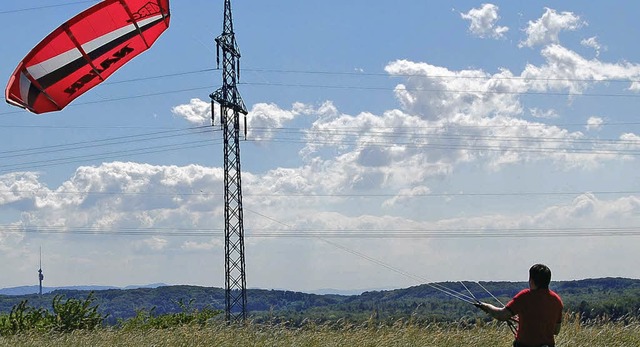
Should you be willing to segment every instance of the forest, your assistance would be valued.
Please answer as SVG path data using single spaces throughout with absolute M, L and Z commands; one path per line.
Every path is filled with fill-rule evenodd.
M 425 284 L 403 289 L 365 292 L 359 295 L 321 295 L 279 290 L 248 289 L 247 309 L 251 321 L 261 323 L 284 323 L 294 326 L 310 321 L 322 323 L 340 320 L 357 324 L 362 322 L 374 320 L 380 323 L 392 323 L 400 319 L 411 319 L 417 323 L 440 322 L 456 322 L 486 318 L 482 313 L 469 303 L 453 298 L 434 288 L 433 284 Z M 224 290 L 220 288 L 175 285 L 160 287 L 122 290 L 118 289 L 101 290 L 93 292 L 78 290 L 59 290 L 43 295 L 0 296 L 0 315 L 10 313 L 15 306 L 25 301 L 31 307 L 51 311 L 54 298 L 84 300 L 92 293 L 92 303 L 97 308 L 96 312 L 104 317 L 104 324 L 113 325 L 142 314 L 153 316 L 179 313 L 188 310 L 224 311 Z M 552 289 L 560 294 L 563 299 L 566 312 L 577 315 L 584 322 L 605 318 L 612 321 L 637 320 L 640 316 L 640 280 L 620 278 L 603 278 L 552 282 Z M 496 299 L 503 303 L 527 285 L 523 282 L 443 282 L 436 285 L 474 296 L 483 301 L 498 304 Z

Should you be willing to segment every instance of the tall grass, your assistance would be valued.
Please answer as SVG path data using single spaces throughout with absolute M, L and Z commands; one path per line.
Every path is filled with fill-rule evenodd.
M 308 323 L 298 328 L 293 328 L 282 325 L 271 326 L 267 325 L 249 324 L 245 326 L 229 326 L 217 320 L 213 320 L 206 325 L 191 324 L 165 329 L 151 329 L 145 330 L 106 328 L 90 331 L 75 331 L 67 334 L 55 333 L 44 334 L 35 332 L 30 332 L 0 339 L 0 346 L 50 346 L 54 347 L 79 346 L 95 347 L 108 346 L 231 346 L 235 347 L 252 346 L 327 346 L 331 347 L 382 346 L 435 346 L 442 347 L 475 346 L 510 346 L 513 337 L 506 325 L 497 323 L 481 324 L 471 327 L 464 324 L 444 324 L 416 325 L 409 321 L 399 321 L 392 325 L 383 326 L 370 324 L 355 325 L 339 322 L 319 325 Z M 559 346 L 612 346 L 617 347 L 640 346 L 640 324 L 636 321 L 623 323 L 608 321 L 581 323 L 577 317 L 568 317 L 557 340 Z

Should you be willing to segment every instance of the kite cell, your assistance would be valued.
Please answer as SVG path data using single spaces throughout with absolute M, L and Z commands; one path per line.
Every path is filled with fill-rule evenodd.
M 43 40 L 21 61 L 9 80 L 5 93 L 6 101 L 10 104 L 24 108 L 37 114 L 61 110 L 76 98 L 105 80 L 118 69 L 139 54 L 149 49 L 162 33 L 168 28 L 170 19 L 169 0 L 104 0 L 74 17 L 55 30 Z

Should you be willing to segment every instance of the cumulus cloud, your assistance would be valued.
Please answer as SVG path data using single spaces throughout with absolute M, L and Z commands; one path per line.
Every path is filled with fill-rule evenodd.
M 144 246 L 149 248 L 154 251 L 161 251 L 167 247 L 168 243 L 169 242 L 165 239 L 160 237 L 155 236 L 144 240 L 139 244 L 144 245 Z
M 224 243 L 222 239 L 211 239 L 210 241 L 204 242 L 193 241 L 189 240 L 184 242 L 181 247 L 183 250 L 190 251 L 210 251 L 214 249 L 221 249 L 224 247 Z
M 614 227 L 624 225 L 637 221 L 640 209 L 640 198 L 636 196 L 623 197 L 612 200 L 602 200 L 591 193 L 585 193 L 575 198 L 570 204 L 559 206 L 553 206 L 546 209 L 542 212 L 532 217 L 532 220 L 535 224 L 543 226 L 552 226 L 559 221 L 564 225 L 582 226 L 595 227 Z
M 287 123 L 300 116 L 304 116 L 314 112 L 313 108 L 302 103 L 294 103 L 290 111 L 282 109 L 274 104 L 260 103 L 254 105 L 248 115 L 248 136 L 255 140 L 269 140 Z
M 282 109 L 275 104 L 263 103 L 259 103 L 254 105 L 247 115 L 247 135 L 254 140 L 267 140 L 272 138 L 274 134 L 278 132 L 280 128 L 297 117 L 307 115 L 314 111 L 311 107 L 302 103 L 294 103 L 290 110 Z M 198 125 L 203 125 L 211 121 L 211 103 L 197 99 L 191 99 L 189 104 L 183 104 L 172 108 L 173 114 L 182 117 L 190 123 Z M 216 113 L 216 121 L 220 122 L 220 116 Z M 215 112 L 219 113 L 218 108 Z
M 603 118 L 591 116 L 587 121 L 587 123 L 585 127 L 587 130 L 600 130 L 604 122 Z
M 525 91 L 526 84 L 517 78 L 509 71 L 504 69 L 495 74 L 491 74 L 479 69 L 454 71 L 430 64 L 405 60 L 398 60 L 388 64 L 385 69 L 389 74 L 398 76 L 409 75 L 405 83 L 399 84 L 396 88 L 396 96 L 405 110 L 412 113 L 419 114 L 421 118 L 432 120 L 449 118 L 461 113 L 484 117 L 491 115 L 508 114 L 519 114 L 523 111 L 517 95 L 521 91 Z
M 470 22 L 469 30 L 472 34 L 481 38 L 502 38 L 510 28 L 504 26 L 497 26 L 496 23 L 500 18 L 498 14 L 498 6 L 491 4 L 484 4 L 479 8 L 475 8 L 466 13 L 460 13 L 461 17 Z
M 371 275 L 368 262 L 333 246 L 331 240 L 327 243 L 315 244 L 309 239 L 288 242 L 281 238 L 272 242 L 268 239 L 259 239 L 260 230 L 296 231 L 300 234 L 307 230 L 333 230 L 360 231 L 364 236 L 384 229 L 390 237 L 397 231 L 447 234 L 447 231 L 476 230 L 479 237 L 485 232 L 497 234 L 503 232 L 514 236 L 522 230 L 563 230 L 585 226 L 625 227 L 637 222 L 640 209 L 640 198 L 632 196 L 609 200 L 602 200 L 591 194 L 585 194 L 564 205 L 551 206 L 539 212 L 461 217 L 422 221 L 417 218 L 391 216 L 383 214 L 351 214 L 348 210 L 339 208 L 342 198 L 338 196 L 319 199 L 312 194 L 297 197 L 288 193 L 313 192 L 326 182 L 313 180 L 330 172 L 327 166 L 323 172 L 317 172 L 315 167 L 310 169 L 296 168 L 275 170 L 258 177 L 249 174 L 245 187 L 248 193 L 245 201 L 252 207 L 246 213 L 248 226 L 251 255 L 249 263 L 253 271 L 252 282 L 273 286 L 284 283 L 262 275 L 275 260 L 290 258 L 294 253 L 307 265 L 318 264 L 314 259 L 324 258 L 320 272 L 329 271 L 340 263 L 349 264 L 345 271 L 356 270 Z M 112 163 L 88 171 L 116 171 L 118 175 L 94 173 L 82 181 L 79 177 L 64 183 L 68 189 L 85 187 L 91 182 L 91 191 L 119 187 L 128 187 L 129 191 L 150 191 L 152 183 L 159 186 L 154 191 L 161 193 L 152 197 L 162 199 L 168 187 L 178 187 L 179 191 L 167 195 L 182 195 L 185 205 L 193 207 L 193 200 L 203 199 L 203 195 L 192 192 L 202 184 L 222 185 L 220 181 L 210 180 L 217 170 L 197 167 L 168 167 Z M 388 257 L 394 265 L 411 272 L 422 273 L 417 265 L 396 260 L 399 254 L 412 254 L 414 258 L 426 254 L 439 254 L 429 240 L 413 240 L 407 243 L 397 239 L 369 240 L 359 238 L 352 241 L 339 241 L 340 248 L 355 249 L 367 241 L 366 254 L 382 254 Z M 152 211 L 143 218 L 136 218 L 139 226 L 151 226 L 161 230 L 168 228 L 210 228 L 212 218 L 221 223 L 221 217 L 214 218 L 211 211 L 204 216 L 200 210 L 175 206 L 156 207 L 158 214 Z M 207 240 L 179 239 L 174 244 L 175 237 L 151 236 L 130 243 L 137 253 L 153 254 L 178 250 L 189 253 L 206 254 L 223 248 L 221 237 Z M 385 201 L 383 208 L 412 206 L 411 199 L 431 193 L 430 187 L 416 185 L 411 188 L 398 189 L 398 195 Z M 117 205 L 123 214 L 139 215 L 142 209 L 137 211 L 122 207 L 118 200 L 134 199 L 135 194 L 92 194 L 96 197 Z M 49 203 L 50 209 L 57 205 L 58 213 L 70 215 L 93 209 L 94 204 L 82 201 L 72 209 L 64 204 Z M 374 271 L 373 279 L 358 277 L 346 280 L 348 286 L 373 286 L 389 276 Z M 290 287 L 316 288 L 328 283 L 317 280 L 316 273 L 312 278 L 303 277 Z M 461 249 L 440 249 L 447 257 L 430 256 L 430 262 L 436 265 L 451 264 L 449 257 Z M 213 211 L 220 203 L 220 196 L 206 201 Z M 163 271 L 180 271 L 170 262 L 163 263 Z M 7 241 L 7 234 L 0 233 L 0 249 Z M 558 247 L 564 247 L 568 241 L 557 240 Z M 530 252 L 535 253 L 537 248 L 533 240 Z M 42 210 L 33 213 L 42 213 L 44 218 L 49 214 Z M 330 261 L 326 259 L 326 253 L 332 253 Z M 144 180 L 142 176 L 159 176 Z M 119 245 L 120 249 L 127 247 L 127 243 Z M 260 211 L 259 215 L 250 213 L 254 210 Z M 483 242 L 480 237 L 472 242 Z M 117 211 L 102 212 L 111 215 Z M 88 176 L 86 172 L 75 176 Z M 304 252 L 298 255 L 293 249 Z M 117 258 L 111 262 L 122 263 Z M 109 181 L 100 185 L 98 181 Z
M 553 44 L 542 49 L 541 54 L 545 61 L 543 65 L 538 66 L 528 63 L 521 75 L 523 79 L 528 80 L 527 88 L 532 91 L 566 90 L 571 94 L 581 94 L 596 82 L 605 82 L 611 79 L 630 80 L 637 79 L 640 75 L 640 65 L 627 62 L 613 63 L 608 63 L 595 59 L 587 59 L 575 52 L 557 44 Z
M 172 113 L 177 116 L 184 118 L 188 122 L 192 124 L 199 125 L 211 124 L 211 103 L 200 100 L 200 99 L 195 98 L 190 100 L 190 103 L 176 106 L 171 109 Z
M 521 119 L 523 107 L 521 97 L 531 92 L 543 92 L 565 90 L 571 95 L 580 95 L 600 81 L 604 82 L 610 79 L 633 79 L 640 75 L 640 65 L 625 62 L 608 63 L 593 59 L 587 59 L 560 45 L 552 44 L 540 51 L 545 62 L 541 65 L 528 64 L 518 76 L 504 68 L 494 75 L 478 69 L 455 71 L 426 63 L 399 60 L 389 63 L 386 68 L 387 72 L 396 76 L 410 76 L 396 87 L 396 96 L 402 106 L 403 111 L 415 117 L 416 123 L 423 123 L 420 127 L 433 134 L 426 136 L 430 141 L 422 140 L 426 147 L 437 145 L 448 150 L 433 150 L 434 155 L 422 162 L 434 163 L 436 156 L 438 164 L 447 163 L 451 171 L 457 165 L 465 162 L 481 160 L 486 162 L 489 167 L 496 169 L 506 165 L 549 159 L 563 166 L 572 167 L 576 166 L 593 167 L 603 160 L 610 160 L 616 157 L 616 151 L 601 150 L 603 146 L 596 142 L 584 142 L 586 136 L 580 132 L 573 132 L 538 122 L 529 122 Z M 531 115 L 539 119 L 557 118 L 558 114 L 553 108 L 545 111 L 533 106 L 530 110 Z M 450 135 L 446 140 L 436 141 L 443 131 Z M 468 150 L 481 147 L 487 150 Z
M 559 33 L 563 31 L 575 31 L 587 23 L 582 21 L 579 16 L 571 12 L 564 12 L 558 13 L 555 9 L 545 8 L 545 12 L 542 17 L 534 21 L 529 21 L 526 30 L 527 38 L 518 45 L 521 47 L 533 47 L 539 45 L 546 45 L 552 43 L 559 43 Z
M 146 164 L 127 162 L 113 162 L 94 167 L 79 167 L 75 175 L 45 196 L 35 197 L 33 203 L 38 208 L 23 212 L 22 220 L 25 225 L 36 225 L 71 230 L 79 227 L 108 232 L 134 228 L 151 229 L 165 226 L 166 222 L 175 223 L 181 216 L 185 218 L 183 222 L 172 227 L 183 225 L 193 226 L 206 221 L 202 216 L 209 216 L 222 206 L 218 204 L 223 176 L 221 170 L 192 165 L 182 167 L 172 166 L 157 166 Z M 165 244 L 160 239 L 152 239 L 152 243 L 145 243 L 157 249 Z
M 37 174 L 29 172 L 24 173 L 13 173 L 2 175 L 0 175 L 0 206 L 4 205 L 20 203 L 24 202 L 26 204 L 22 204 L 21 209 L 27 210 L 33 208 L 35 199 L 42 196 L 46 196 L 49 190 L 40 182 Z
M 425 186 L 417 186 L 410 189 L 401 189 L 395 196 L 388 200 L 384 201 L 383 206 L 388 207 L 400 204 L 406 204 L 411 202 L 415 196 L 420 196 L 429 194 L 431 191 L 431 189 Z
M 559 117 L 558 113 L 553 109 L 543 110 L 534 107 L 530 109 L 531 116 L 535 118 L 548 119 L 554 119 Z
M 634 92 L 640 92 L 640 83 L 636 81 L 633 81 L 629 87 L 628 90 Z
M 600 54 L 601 50 L 606 50 L 606 47 L 601 46 L 601 45 L 598 41 L 596 36 L 581 40 L 581 45 L 592 48 L 596 51 L 596 56 L 597 58 Z

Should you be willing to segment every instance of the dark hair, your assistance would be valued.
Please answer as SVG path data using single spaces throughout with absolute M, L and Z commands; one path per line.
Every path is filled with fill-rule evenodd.
M 548 289 L 551 278 L 551 271 L 546 265 L 540 264 L 535 264 L 530 268 L 529 273 L 530 277 L 536 286 L 537 288 L 544 289 Z

